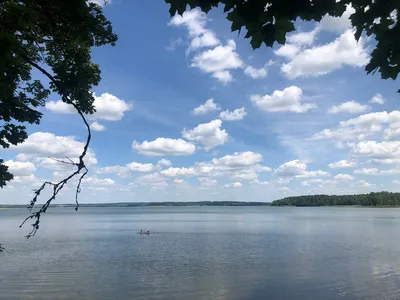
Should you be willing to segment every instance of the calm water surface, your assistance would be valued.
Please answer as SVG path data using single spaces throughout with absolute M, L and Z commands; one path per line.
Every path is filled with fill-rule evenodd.
M 26 214 L 24 209 L 0 210 L 0 241 L 8 249 L 0 257 L 0 299 L 41 299 L 91 299 L 95 300 L 112 299 L 124 300 L 129 299 L 248 299 L 253 300 L 280 299 L 400 299 L 400 209 L 328 208 L 214 207 L 192 207 L 166 208 L 82 208 L 76 214 L 72 208 L 53 208 L 43 219 L 37 236 L 29 240 L 23 239 L 29 228 L 18 229 L 18 225 Z M 137 234 L 140 229 L 149 230 L 155 233 L 148 237 Z

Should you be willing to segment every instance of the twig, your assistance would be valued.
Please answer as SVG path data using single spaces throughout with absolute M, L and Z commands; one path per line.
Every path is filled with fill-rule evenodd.
M 31 232 L 25 237 L 29 238 L 35 235 L 39 228 L 40 218 L 42 213 L 45 213 L 52 202 L 61 190 L 67 183 L 71 179 L 78 175 L 82 170 L 84 171 L 78 181 L 75 198 L 76 202 L 75 210 L 77 211 L 79 207 L 78 195 L 81 191 L 81 183 L 88 172 L 88 170 L 84 162 L 84 158 L 87 153 L 91 138 L 91 132 L 90 127 L 83 113 L 76 104 L 67 97 L 67 95 L 59 83 L 51 74 L 34 62 L 26 55 L 24 53 L 20 53 L 21 57 L 28 63 L 34 67 L 50 79 L 51 81 L 57 88 L 61 94 L 63 101 L 73 106 L 81 117 L 87 129 L 88 134 L 85 145 L 77 163 L 68 158 L 69 162 L 61 160 L 55 160 L 59 162 L 76 166 L 77 170 L 62 180 L 56 183 L 50 182 L 44 182 L 39 189 L 35 190 L 33 199 L 30 202 L 28 206 L 29 211 L 31 212 L 35 205 L 41 193 L 48 184 L 54 188 L 51 196 L 41 207 L 39 211 L 31 213 L 20 225 L 21 228 L 30 218 L 36 220 L 31 224 L 33 228 Z

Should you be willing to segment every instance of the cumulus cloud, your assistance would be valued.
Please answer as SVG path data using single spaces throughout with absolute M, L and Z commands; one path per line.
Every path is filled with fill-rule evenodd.
M 400 111 L 393 111 L 389 113 L 385 111 L 383 112 L 377 112 L 361 115 L 355 118 L 340 122 L 339 127 L 332 129 L 325 129 L 313 135 L 310 139 L 313 140 L 331 140 L 337 142 L 349 141 L 352 143 L 347 146 L 352 146 L 355 140 L 364 140 L 368 137 L 376 134 L 382 131 L 385 124 L 390 126 L 384 131 L 384 138 L 388 140 L 393 139 L 397 136 L 398 132 L 400 137 L 400 131 L 396 131 L 400 126 Z
M 275 168 L 275 172 L 278 176 L 283 177 L 295 177 L 299 178 L 314 177 L 323 177 L 331 175 L 328 172 L 320 170 L 312 171 L 308 171 L 307 169 L 307 165 L 305 162 L 298 160 L 293 160 L 280 165 L 276 170 Z
M 90 128 L 94 131 L 104 131 L 106 129 L 105 126 L 102 125 L 96 121 L 94 122 L 91 124 L 90 123 Z
M 318 28 L 317 26 L 314 30 L 307 32 L 298 32 L 288 35 L 287 39 L 286 39 L 288 43 L 292 44 L 301 45 L 311 45 L 314 41 L 316 37 L 320 30 L 319 26 Z
M 289 62 L 282 64 L 281 71 L 288 79 L 295 79 L 304 76 L 317 76 L 326 74 L 343 67 L 344 66 L 361 67 L 366 65 L 369 61 L 369 57 L 364 47 L 362 38 L 358 43 L 355 39 L 354 34 L 351 30 L 347 30 L 333 42 L 320 46 L 313 47 L 302 51 L 291 57 Z
M 73 136 L 57 136 L 51 133 L 45 132 L 37 132 L 28 136 L 28 138 L 22 143 L 15 146 L 11 146 L 10 149 L 23 154 L 28 157 L 33 157 L 42 162 L 46 162 L 49 165 L 54 164 L 60 165 L 60 163 L 50 159 L 49 158 L 65 159 L 67 157 L 75 161 L 77 161 L 83 150 L 85 143 L 77 141 Z M 95 154 L 91 148 L 89 148 L 85 159 L 86 165 L 93 165 L 97 163 Z
M 215 186 L 217 185 L 217 181 L 214 179 L 203 177 L 199 177 L 198 179 L 200 186 L 205 187 L 210 187 Z
M 354 7 L 353 9 L 351 5 L 347 5 L 345 12 L 343 13 L 341 17 L 334 17 L 327 15 L 323 17 L 319 24 L 319 29 L 339 34 L 343 33 L 343 32 L 352 27 L 351 24 L 350 16 L 355 12 Z
M 294 58 L 300 51 L 301 49 L 301 47 L 296 45 L 290 44 L 285 44 L 278 49 L 273 52 L 277 55 L 290 59 Z
M 94 120 L 101 120 L 116 121 L 121 120 L 126 112 L 130 110 L 132 106 L 126 102 L 109 93 L 104 93 L 99 96 L 94 95 L 95 99 L 93 104 L 97 112 L 91 115 L 87 115 L 88 118 Z M 67 104 L 60 100 L 58 101 L 50 101 L 46 103 L 45 107 L 49 110 L 58 113 L 65 114 L 69 114 L 76 113 L 76 111 L 71 105 Z
M 385 141 L 381 142 L 373 141 L 361 141 L 353 146 L 352 150 L 352 154 L 354 155 L 367 157 L 377 159 L 392 159 L 396 158 L 396 159 L 400 158 L 400 141 Z
M 251 183 L 259 185 L 268 185 L 271 184 L 267 181 L 261 181 L 257 179 L 254 179 Z
M 374 175 L 378 174 L 379 170 L 376 168 L 361 168 L 363 169 L 354 170 L 354 174 L 369 175 Z
M 378 93 L 372 97 L 369 101 L 369 103 L 378 104 L 383 104 L 385 103 L 385 99 L 383 97 L 380 93 Z
M 342 103 L 336 106 L 332 106 L 328 111 L 328 113 L 335 114 L 341 112 L 355 113 L 359 113 L 364 112 L 370 109 L 371 108 L 367 105 L 363 105 L 353 100 L 354 101 L 350 101 Z
M 96 174 L 116 174 L 118 177 L 125 178 L 129 177 L 130 173 L 130 170 L 125 166 L 116 165 L 114 166 L 108 166 L 100 168 L 97 168 L 95 171 Z
M 233 111 L 226 110 L 220 113 L 220 118 L 225 121 L 231 121 L 242 120 L 247 114 L 244 107 L 236 109 Z
M 366 188 L 374 187 L 376 185 L 372 184 L 371 184 L 364 180 L 361 180 L 357 181 L 357 184 L 359 187 Z
M 160 160 L 157 162 L 157 165 L 162 166 L 168 167 L 172 165 L 171 161 L 164 158 Z
M 341 161 L 334 162 L 329 164 L 328 166 L 331 168 L 352 168 L 356 167 L 356 163 L 353 161 L 343 160 L 339 160 Z
M 189 130 L 184 129 L 182 133 L 183 138 L 187 139 L 187 140 L 196 142 L 204 145 L 205 150 L 209 150 L 214 147 L 223 144 L 229 140 L 229 136 L 225 129 L 221 129 L 222 121 L 217 119 L 207 123 L 200 124 L 194 128 Z
M 145 175 L 137 177 L 135 181 L 136 184 L 144 185 L 153 187 L 151 188 L 153 189 L 164 189 L 168 187 L 169 185 L 165 178 L 158 173 L 156 172 L 154 173 Z
M 225 187 L 228 188 L 238 188 L 242 187 L 242 183 L 240 182 L 232 182 L 234 183 L 226 184 Z
M 194 56 L 191 66 L 196 67 L 206 73 L 211 73 L 213 77 L 222 82 L 222 83 L 226 83 L 230 82 L 234 79 L 231 74 L 231 70 L 244 67 L 244 64 L 236 51 L 235 53 L 236 44 L 233 40 L 229 40 L 226 45 L 219 45 L 213 49 L 207 50 Z
M 354 177 L 348 174 L 336 174 L 338 175 L 334 176 L 334 180 L 337 181 L 344 181 L 353 180 L 354 178 Z
M 182 139 L 161 138 L 161 137 L 153 141 L 145 141 L 141 143 L 134 141 L 132 144 L 132 148 L 142 154 L 152 156 L 184 156 L 191 155 L 195 152 L 196 148 L 193 144 L 187 142 Z
M 308 186 L 319 183 L 323 183 L 326 181 L 322 179 L 311 179 L 309 180 L 308 180 L 301 182 L 301 185 L 306 186 Z
M 115 185 L 115 181 L 110 178 L 102 178 L 102 179 L 94 177 L 87 177 L 82 180 L 82 183 L 92 185 L 108 186 Z
M 144 163 L 132 162 L 126 165 L 126 166 L 130 171 L 143 172 L 148 172 L 153 171 L 154 167 L 154 165 L 150 163 Z
M 36 170 L 36 168 L 34 164 L 30 162 L 25 162 L 8 160 L 4 162 L 4 165 L 8 166 L 8 171 L 14 175 L 15 176 L 29 176 L 33 174 Z
M 247 66 L 244 70 L 244 74 L 251 77 L 251 78 L 256 79 L 265 78 L 267 75 L 267 66 L 265 66 L 263 67 L 258 69 L 251 66 Z
M 229 177 L 233 179 L 248 180 L 253 180 L 258 177 L 257 173 L 262 172 L 269 172 L 272 170 L 268 167 L 260 164 L 264 157 L 261 154 L 249 151 L 245 152 L 236 152 L 232 154 L 226 155 L 222 157 L 213 159 L 209 162 L 204 162 L 196 163 L 194 167 L 195 173 L 197 176 L 204 177 L 214 177 L 218 176 Z
M 270 112 L 281 112 L 286 111 L 298 113 L 304 113 L 313 108 L 318 107 L 313 103 L 306 103 L 302 104 L 301 101 L 303 91 L 299 87 L 295 86 L 291 86 L 286 88 L 282 91 L 276 90 L 270 95 L 266 95 L 262 96 L 258 95 L 252 95 L 251 100 L 257 107 L 265 111 Z
M 178 168 L 170 167 L 170 168 L 160 171 L 160 174 L 167 177 L 175 177 L 182 176 L 189 177 L 197 175 L 194 168 Z
M 234 40 L 228 40 L 224 46 L 213 31 L 207 28 L 207 15 L 199 9 L 194 9 L 186 11 L 181 15 L 177 14 L 170 20 L 169 25 L 179 27 L 186 27 L 188 31 L 190 43 L 186 54 L 195 53 L 191 60 L 191 67 L 195 67 L 206 73 L 210 73 L 212 77 L 225 84 L 233 81 L 232 70 L 246 67 L 236 50 L 236 45 Z M 254 78 L 263 78 L 267 75 L 267 71 L 265 67 L 259 69 L 249 66 L 245 70 L 245 74 Z
M 212 99 L 209 99 L 203 104 L 193 109 L 192 113 L 195 115 L 203 115 L 209 112 L 221 110 L 220 106 L 216 103 L 215 104 L 214 99 L 210 98 Z

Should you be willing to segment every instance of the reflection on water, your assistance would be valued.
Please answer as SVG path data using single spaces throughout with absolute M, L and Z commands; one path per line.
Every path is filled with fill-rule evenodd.
M 83 208 L 76 214 L 72 208 L 54 208 L 42 220 L 42 226 L 37 236 L 29 240 L 22 238 L 29 228 L 18 229 L 18 225 L 26 214 L 24 209 L 13 209 L 0 211 L 0 240 L 7 248 L 6 253 L 0 256 L 0 299 L 100 299 L 255 299 L 398 299 L 400 294 L 400 209 L 322 208 L 196 207 L 155 208 Z M 155 232 L 148 237 L 137 234 L 141 229 Z

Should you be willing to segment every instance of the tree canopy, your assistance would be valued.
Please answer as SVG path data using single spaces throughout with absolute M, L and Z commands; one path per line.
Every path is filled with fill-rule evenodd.
M 400 206 L 400 193 L 380 192 L 376 193 L 372 193 L 367 194 L 345 195 L 313 195 L 297 196 L 284 198 L 280 200 L 276 200 L 271 203 L 272 206 L 324 206 L 347 205 L 374 206 Z
M 93 105 L 94 99 L 92 88 L 100 83 L 100 67 L 91 60 L 91 48 L 109 44 L 114 45 L 117 40 L 117 36 L 113 32 L 111 24 L 103 14 L 101 6 L 84 0 L 56 1 L 38 0 L 1 0 L 0 6 L 0 146 L 6 148 L 24 141 L 27 137 L 26 128 L 23 123 L 39 124 L 42 115 L 38 108 L 44 105 L 47 98 L 51 93 L 59 94 L 63 102 L 70 104 L 75 108 L 85 124 L 88 131 L 86 144 L 78 161 L 69 160 L 61 162 L 77 166 L 77 170 L 58 183 L 46 182 L 37 190 L 30 204 L 31 209 L 42 191 L 48 185 L 52 186 L 53 194 L 39 211 L 30 215 L 27 219 L 35 219 L 32 234 L 39 228 L 40 214 L 46 211 L 50 203 L 67 182 L 71 178 L 77 175 L 83 170 L 76 192 L 80 192 L 80 182 L 87 172 L 84 162 L 84 157 L 88 149 L 91 137 L 89 125 L 86 121 L 84 114 L 92 114 L 95 110 Z M 14 177 L 0 159 L 0 188 Z M 32 71 L 40 73 L 44 80 L 33 79 Z
M 396 0 L 303 0 L 165 0 L 170 6 L 170 15 L 183 14 L 187 7 L 193 8 L 200 8 L 203 12 L 207 13 L 214 7 L 222 6 L 227 19 L 231 24 L 231 30 L 240 32 L 244 28 L 246 32 L 245 37 L 249 39 L 253 49 L 259 48 L 263 43 L 270 48 L 276 43 L 285 44 L 287 34 L 296 29 L 295 22 L 298 20 L 319 22 L 326 15 L 337 17 L 342 15 L 348 4 L 356 11 L 350 17 L 356 39 L 359 40 L 362 34 L 375 37 L 377 44 L 371 55 L 371 59 L 365 69 L 368 74 L 377 71 L 381 74 L 382 79 L 396 79 L 400 71 L 400 25 L 397 21 L 400 13 L 400 1 Z

